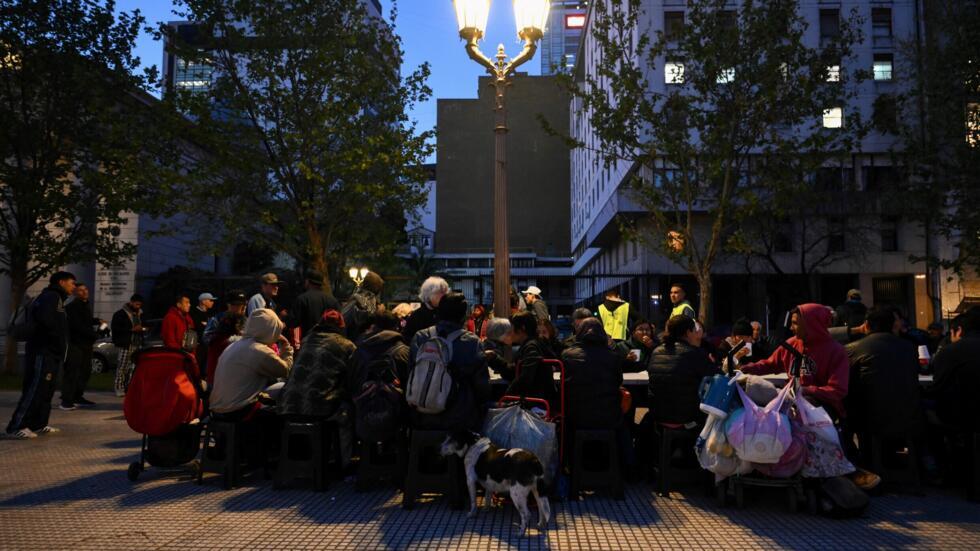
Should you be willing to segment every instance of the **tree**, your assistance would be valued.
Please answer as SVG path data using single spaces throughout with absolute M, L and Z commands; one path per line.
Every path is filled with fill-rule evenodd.
M 0 273 L 11 278 L 11 310 L 17 310 L 27 289 L 63 265 L 96 261 L 107 266 L 133 255 L 135 245 L 115 239 L 129 212 L 148 206 L 146 190 L 167 178 L 165 165 L 175 156 L 173 146 L 152 131 L 161 115 L 154 100 L 144 93 L 156 79 L 153 70 L 138 74 L 139 61 L 132 53 L 143 19 L 138 12 L 115 14 L 114 2 L 81 2 L 70 0 L 0 0 L 0 215 Z M 12 370 L 17 347 L 8 339 L 6 369 Z
M 649 32 L 650 14 L 645 14 L 637 1 L 599 0 L 592 10 L 595 70 L 578 79 L 564 79 L 596 138 L 594 145 L 578 139 L 573 146 L 594 148 L 605 163 L 623 163 L 631 175 L 628 189 L 646 216 L 622 221 L 627 233 L 681 266 L 697 279 L 701 296 L 699 317 L 711 319 L 711 271 L 752 201 L 767 201 L 780 191 L 774 183 L 755 178 L 753 173 L 768 164 L 786 164 L 810 155 L 843 151 L 854 114 L 844 111 L 858 75 L 845 67 L 853 44 L 860 38 L 855 14 L 839 22 L 837 34 L 823 38 L 820 47 L 807 46 L 803 37 L 808 27 L 794 0 L 746 0 L 735 7 L 725 0 L 688 2 L 682 25 L 674 25 L 666 32 Z M 846 122 L 842 128 L 823 128 L 822 114 L 832 119 L 839 106 Z
M 945 268 L 960 276 L 980 268 L 980 123 L 980 12 L 975 3 L 952 0 L 937 0 L 925 4 L 926 35 L 921 39 L 902 45 L 908 63 L 898 66 L 901 80 L 911 83 L 909 92 L 899 97 L 899 109 L 907 115 L 899 118 L 900 149 L 895 155 L 906 171 L 903 183 L 890 197 L 907 215 L 923 224 L 927 243 L 925 251 L 912 259 L 927 262 L 930 295 L 933 299 L 935 320 L 941 318 L 938 290 L 938 268 Z M 952 246 L 945 249 L 939 246 L 940 239 L 947 240 Z
M 199 36 L 191 45 L 172 32 L 176 53 L 183 59 L 211 65 L 215 69 L 207 92 L 173 91 L 176 104 L 194 120 L 194 140 L 206 146 L 210 156 L 192 168 L 189 180 L 179 191 L 197 211 L 209 213 L 197 221 L 213 229 L 205 235 L 211 247 L 221 248 L 227 240 L 249 239 L 287 255 L 329 277 L 343 273 L 346 258 L 367 258 L 393 254 L 405 229 L 391 223 L 423 202 L 424 160 L 431 152 L 431 131 L 419 133 L 406 114 L 412 105 L 429 97 L 427 64 L 399 77 L 403 55 L 392 12 L 390 24 L 369 16 L 360 0 L 301 0 L 290 2 L 267 2 L 212 0 L 180 0 L 176 3 L 187 11 L 180 14 L 198 26 Z M 215 226 L 224 228 L 224 236 L 212 231 Z

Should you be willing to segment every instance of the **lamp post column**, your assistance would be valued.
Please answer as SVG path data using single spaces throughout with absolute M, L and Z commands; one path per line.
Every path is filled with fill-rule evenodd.
M 496 55 L 498 68 L 494 76 L 495 102 L 494 130 L 495 136 L 494 183 L 494 277 L 493 281 L 494 297 L 494 315 L 498 317 L 510 317 L 510 275 L 508 217 L 507 163 L 506 146 L 508 129 L 506 119 L 505 93 L 507 85 L 507 76 L 504 71 L 505 54 L 501 44 Z

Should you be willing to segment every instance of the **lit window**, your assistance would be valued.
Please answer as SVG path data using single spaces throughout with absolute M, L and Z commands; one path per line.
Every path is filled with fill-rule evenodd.
M 735 69 L 731 67 L 730 69 L 726 69 L 720 72 L 717 78 L 717 84 L 728 84 L 734 82 L 735 78 Z
M 665 82 L 668 84 L 682 84 L 684 81 L 684 67 L 683 63 L 672 61 L 667 61 L 665 64 Z
M 831 65 L 827 67 L 827 82 L 840 82 L 840 65 Z
M 967 103 L 966 122 L 967 130 L 966 139 L 969 145 L 976 147 L 980 145 L 980 103 Z
M 875 81 L 888 81 L 892 80 L 893 66 L 893 58 L 891 54 L 875 54 L 873 64 L 873 75 Z
M 843 110 L 839 107 L 829 108 L 823 111 L 823 128 L 841 128 L 843 125 Z
M 586 16 L 583 14 L 571 14 L 565 16 L 565 27 L 569 29 L 579 29 L 585 27 Z

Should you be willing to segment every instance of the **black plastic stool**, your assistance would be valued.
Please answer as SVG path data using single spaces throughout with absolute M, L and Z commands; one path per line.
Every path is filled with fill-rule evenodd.
M 658 496 L 669 496 L 672 480 L 672 470 L 671 463 L 675 441 L 680 440 L 690 441 L 692 445 L 696 441 L 698 434 L 694 429 L 688 429 L 681 425 L 659 423 L 655 424 L 655 433 L 659 438 L 659 449 L 657 465 Z M 702 469 L 697 469 L 699 476 Z
M 905 436 L 895 436 L 891 437 L 875 435 L 871 435 L 862 435 L 860 440 L 862 445 L 866 442 L 870 444 L 871 468 L 872 472 L 881 476 L 883 482 L 888 484 L 899 483 L 903 488 L 908 487 L 913 495 L 923 495 L 916 451 L 912 438 Z M 907 451 L 904 468 L 897 469 L 886 466 L 885 456 L 885 443 L 890 442 L 901 442 Z
M 327 455 L 324 451 L 324 424 L 319 421 L 286 421 L 282 430 L 280 459 L 274 481 L 274 487 L 278 489 L 288 483 L 298 479 L 312 479 L 315 491 L 324 491 L 326 487 L 326 468 L 324 459 Z M 299 454 L 301 443 L 306 444 L 306 454 Z M 328 434 L 326 440 L 331 439 Z M 329 441 L 326 446 L 331 446 Z
M 362 440 L 360 448 L 360 456 L 355 485 L 355 491 L 363 491 L 374 485 L 387 481 L 397 483 L 399 487 L 403 485 L 407 460 L 407 443 L 404 433 L 400 432 L 395 438 L 388 442 L 381 443 Z M 383 445 L 392 448 L 391 453 L 382 453 L 381 446 Z
M 198 472 L 197 485 L 203 484 L 203 473 L 208 472 L 216 472 L 222 475 L 224 489 L 230 489 L 237 485 L 240 475 L 240 444 L 239 440 L 240 424 L 235 422 L 216 420 L 212 419 L 206 426 L 204 433 L 204 441 L 200 468 Z
M 807 501 L 802 479 L 798 477 L 788 478 L 771 478 L 758 475 L 748 475 L 746 476 L 732 476 L 727 479 L 727 490 L 729 494 L 734 494 L 736 506 L 740 508 L 744 507 L 744 488 L 749 487 L 762 487 L 784 489 L 786 493 L 790 512 L 798 512 L 800 503 Z M 719 494 L 720 501 L 724 501 L 724 496 Z M 723 486 L 719 491 L 724 491 Z
M 413 430 L 411 432 L 407 472 L 405 478 L 402 507 L 406 509 L 414 508 L 416 499 L 423 493 L 439 493 L 449 496 L 453 509 L 461 509 L 466 505 L 462 502 L 466 493 L 463 489 L 464 485 L 462 463 L 461 459 L 454 455 L 444 459 L 444 468 L 438 472 L 425 472 L 423 458 L 430 459 L 440 456 L 441 446 L 449 432 L 442 430 Z
M 608 488 L 615 499 L 620 500 L 625 499 L 622 475 L 620 467 L 618 443 L 615 430 L 583 430 L 575 430 L 572 468 L 571 495 L 576 498 L 583 489 Z M 605 469 L 590 469 L 586 461 L 586 453 L 593 450 L 596 444 L 604 446 L 606 451 Z

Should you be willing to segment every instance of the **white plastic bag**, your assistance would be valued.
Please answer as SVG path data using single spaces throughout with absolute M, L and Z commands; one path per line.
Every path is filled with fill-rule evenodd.
M 534 453 L 545 468 L 545 481 L 550 482 L 557 470 L 556 437 L 556 426 L 529 411 L 525 410 L 517 403 L 508 407 L 489 409 L 482 433 L 497 446 L 505 449 L 520 448 Z
M 795 399 L 795 403 L 799 414 L 800 422 L 806 429 L 817 437 L 839 447 L 840 443 L 838 433 L 833 421 L 829 415 L 823 407 L 813 405 L 805 398 L 798 386 L 794 389 Z

